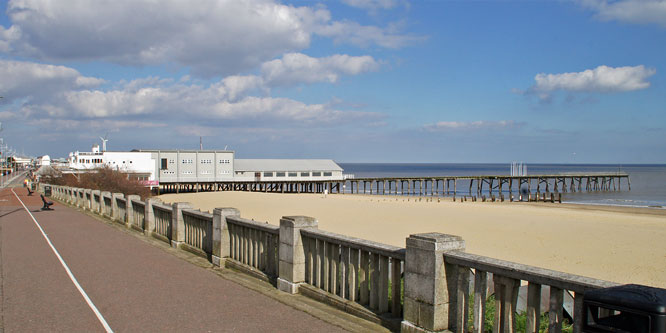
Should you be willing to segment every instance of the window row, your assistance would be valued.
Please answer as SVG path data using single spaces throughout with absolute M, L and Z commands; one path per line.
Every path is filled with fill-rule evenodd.
M 297 172 L 263 172 L 263 177 L 286 177 L 288 173 L 288 177 L 298 177 L 299 173 Z M 324 178 L 325 177 L 330 177 L 332 176 L 332 172 L 312 172 L 312 177 L 321 177 L 323 173 Z M 310 177 L 310 172 L 300 172 L 300 178 L 301 177 Z M 256 172 L 255 177 L 257 177 L 261 174 Z

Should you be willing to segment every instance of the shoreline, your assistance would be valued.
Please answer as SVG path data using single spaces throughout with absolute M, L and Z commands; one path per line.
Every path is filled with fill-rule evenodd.
M 304 215 L 316 218 L 322 230 L 397 246 L 405 247 L 405 240 L 411 233 L 438 232 L 461 236 L 466 242 L 467 252 L 544 268 L 621 283 L 634 283 L 666 287 L 666 225 L 666 210 L 648 208 L 530 202 L 454 202 L 449 198 L 415 197 L 345 194 L 287 194 L 252 192 L 200 192 L 202 193 L 168 194 L 159 197 L 166 202 L 190 202 L 194 208 L 211 211 L 217 207 L 236 207 L 243 217 L 278 225 L 280 216 Z

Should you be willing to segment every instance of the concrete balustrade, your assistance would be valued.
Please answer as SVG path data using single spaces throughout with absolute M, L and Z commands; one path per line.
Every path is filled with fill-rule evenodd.
M 152 236 L 155 231 L 155 217 L 153 205 L 157 200 L 153 198 L 146 198 L 144 206 L 144 235 L 148 236 Z
M 301 229 L 309 229 L 318 228 L 318 221 L 312 217 L 302 216 L 286 216 L 280 219 L 280 236 L 279 259 L 279 276 L 277 282 L 279 290 L 294 294 L 298 292 L 299 285 L 305 282 L 305 251 L 301 234 Z
M 230 257 L 230 242 L 231 242 L 228 223 L 227 222 L 227 217 L 240 217 L 240 212 L 237 208 L 224 207 L 220 208 L 215 208 L 213 214 L 213 238 L 212 261 L 215 266 L 221 266 L 223 261 L 224 260 Z
M 181 202 L 168 205 L 152 197 L 142 203 L 137 196 L 56 186 L 54 198 L 114 219 L 126 219 L 127 226 L 164 241 L 173 246 L 206 256 L 216 266 L 230 267 L 274 283 L 279 290 L 292 294 L 298 293 L 334 306 L 342 310 L 404 332 L 484 332 L 485 302 L 493 289 L 496 299 L 495 332 L 514 332 L 518 293 L 527 292 L 527 332 L 537 332 L 539 327 L 541 292 L 549 290 L 549 331 L 560 332 L 568 298 L 574 298 L 568 312 L 574 319 L 574 331 L 580 331 L 582 304 L 586 290 L 616 285 L 612 283 L 466 253 L 464 240 L 457 236 L 438 233 L 412 234 L 407 239 L 405 249 L 319 230 L 317 219 L 305 216 L 283 216 L 278 226 L 242 218 L 236 208 L 216 208 L 213 214 L 192 210 L 190 204 Z M 527 282 L 526 288 L 521 288 L 521 281 Z M 470 301 L 470 286 L 474 290 Z
M 126 223 L 128 228 L 135 228 L 136 230 L 143 231 L 143 218 L 137 218 L 134 209 L 135 202 L 141 201 L 139 195 L 127 195 L 125 198 L 125 205 Z
M 185 230 L 183 217 L 182 213 L 183 209 L 191 209 L 191 204 L 184 202 L 178 202 L 172 204 L 172 209 L 171 236 L 171 246 L 177 248 L 184 242 L 185 236 Z
M 92 199 L 91 201 L 92 195 L 92 190 L 88 189 L 84 189 L 84 210 L 92 210 Z
M 110 196 L 111 204 L 111 219 L 122 223 L 125 224 L 125 217 L 120 215 L 119 206 L 117 200 L 119 198 L 124 198 L 124 194 L 120 193 L 111 193 L 111 198 Z

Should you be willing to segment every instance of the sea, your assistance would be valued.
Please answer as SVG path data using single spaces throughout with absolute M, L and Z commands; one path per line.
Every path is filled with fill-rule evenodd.
M 614 191 L 563 193 L 563 202 L 583 204 L 640 207 L 647 207 L 657 209 L 666 209 L 666 164 L 553 164 L 527 164 L 527 175 L 586 173 L 613 173 L 620 172 L 628 174 L 631 185 L 630 191 L 625 179 L 622 182 L 620 191 Z M 338 163 L 344 170 L 344 174 L 352 175 L 356 178 L 375 177 L 434 177 L 488 175 L 510 175 L 511 165 L 507 163 L 498 164 L 434 163 Z M 467 182 L 462 180 L 458 185 L 458 195 L 469 195 Z

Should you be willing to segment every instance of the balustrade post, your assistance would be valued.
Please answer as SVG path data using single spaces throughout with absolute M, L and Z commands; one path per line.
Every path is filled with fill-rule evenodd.
M 129 229 L 133 226 L 131 225 L 137 224 L 138 228 L 142 230 L 143 226 L 139 224 L 135 221 L 133 205 L 133 200 L 140 200 L 140 196 L 138 195 L 127 195 L 125 196 L 126 202 L 125 210 L 126 220 L 126 224 Z
M 90 206 L 90 210 L 96 213 L 100 213 L 99 202 L 94 200 L 96 194 L 99 197 L 101 195 L 101 191 L 99 190 L 92 190 L 90 193 L 91 198 L 90 201 L 91 201 Z
M 450 329 L 455 325 L 456 300 L 457 270 L 454 266 L 446 267 L 444 260 L 444 253 L 452 251 L 464 251 L 465 243 L 462 237 L 438 233 L 411 234 L 406 241 L 406 251 L 404 279 L 404 317 L 401 326 L 401 332 L 438 332 Z
M 119 193 L 112 193 L 111 196 L 111 219 L 115 221 L 120 221 L 125 222 L 124 217 L 120 217 L 119 215 L 119 211 L 117 202 L 117 198 L 123 198 L 125 194 Z
M 301 229 L 318 228 L 318 222 L 315 218 L 304 216 L 284 216 L 280 219 L 279 252 L 279 275 L 277 281 L 277 286 L 279 290 L 293 294 L 298 293 L 300 284 L 305 282 L 305 254 L 303 242 L 301 235 Z
M 158 200 L 154 198 L 146 198 L 145 202 L 144 219 L 144 235 L 151 236 L 155 229 L 155 219 L 154 215 L 153 204 Z
M 213 238 L 212 261 L 215 266 L 222 266 L 222 261 L 226 258 L 230 257 L 230 236 L 228 226 L 226 219 L 229 216 L 240 217 L 240 211 L 235 208 L 222 207 L 224 208 L 215 208 L 213 212 Z
M 192 209 L 191 204 L 186 202 L 178 202 L 172 204 L 172 231 L 171 246 L 177 248 L 178 248 L 180 244 L 184 242 L 185 232 L 184 219 L 182 213 L 183 209 Z
M 88 189 L 86 189 L 83 191 L 84 195 L 84 204 L 83 206 L 84 210 L 92 210 L 92 190 Z
M 106 197 L 110 197 L 111 196 L 111 192 L 107 191 L 103 191 L 100 195 L 99 202 L 100 206 L 99 204 L 100 209 L 99 211 L 100 215 L 104 216 L 106 213 L 106 207 L 104 198 Z

